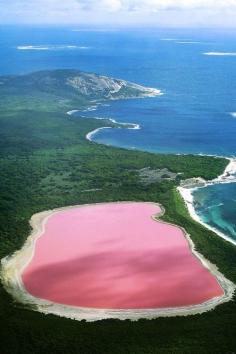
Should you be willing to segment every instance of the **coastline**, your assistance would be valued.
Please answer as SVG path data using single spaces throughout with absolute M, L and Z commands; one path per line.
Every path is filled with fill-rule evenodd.
M 212 231 L 225 240 L 235 245 L 236 245 L 236 240 L 234 240 L 217 229 L 209 225 L 203 221 L 197 213 L 194 207 L 194 201 L 193 192 L 200 188 L 204 188 L 211 185 L 218 184 L 236 183 L 236 158 L 227 158 L 229 162 L 225 169 L 223 173 L 215 179 L 211 181 L 206 181 L 202 179 L 198 178 L 184 181 L 177 189 L 184 201 L 190 215 L 194 220 L 202 225 L 208 229 Z
M 109 107 L 109 101 L 130 100 L 140 99 L 155 98 L 155 97 L 164 95 L 163 91 L 159 89 L 147 87 L 145 87 L 146 92 L 141 93 L 140 96 L 134 97 L 128 96 L 122 97 L 108 97 L 102 101 L 97 100 L 91 101 L 92 103 L 86 108 L 81 110 L 79 109 L 73 109 L 66 112 L 68 115 L 72 115 L 75 113 L 79 112 L 92 111 L 96 111 L 99 105 L 107 106 L 108 105 Z M 103 118 L 96 118 L 98 119 L 108 119 L 118 124 L 123 124 L 125 125 L 130 123 L 119 123 L 114 120 L 115 119 Z M 139 85 L 138 85 L 137 86 L 141 88 L 143 87 Z M 94 117 L 90 117 L 94 119 L 96 119 Z
M 93 139 L 92 139 L 94 136 L 95 135 L 100 131 L 104 129 L 110 129 L 113 127 L 103 127 L 95 129 L 94 130 L 86 134 L 86 139 L 90 141 L 91 142 L 93 142 Z
M 236 245 L 236 240 L 234 240 L 230 237 L 226 235 L 222 232 L 204 222 L 198 215 L 195 210 L 194 205 L 194 200 L 192 192 L 199 188 L 204 188 L 210 185 L 228 183 L 236 183 L 236 157 L 231 157 L 216 155 L 211 155 L 197 154 L 203 156 L 211 156 L 217 158 L 226 158 L 229 162 L 225 169 L 223 173 L 213 180 L 209 181 L 199 178 L 191 179 L 191 188 L 185 185 L 186 181 L 183 181 L 183 184 L 177 188 L 177 189 L 184 201 L 190 215 L 194 220 L 204 226 L 208 229 L 212 231 L 225 240 L 232 243 L 232 244 Z M 120 125 L 126 126 L 126 129 L 141 129 L 140 124 L 130 123 L 126 123 L 118 122 L 114 119 L 110 118 L 95 117 L 91 117 L 91 119 L 104 120 L 108 120 L 115 124 Z M 111 129 L 114 127 L 108 127 L 104 126 L 96 129 L 86 134 L 86 139 L 92 142 L 100 144 L 93 140 L 94 136 L 100 131 L 104 129 Z M 69 115 L 73 115 L 75 113 L 80 111 L 78 110 L 72 110 L 66 113 Z M 94 105 L 92 110 L 95 110 Z M 118 129 L 119 127 L 115 128 L 113 129 Z M 176 155 L 180 155 L 178 152 Z
M 116 127 L 106 127 L 106 126 L 94 129 L 94 130 L 86 134 L 86 139 L 90 141 L 90 142 L 94 142 L 92 138 L 100 131 L 106 129 L 113 129 L 111 128 L 117 129 L 121 129 L 120 125 L 121 126 L 125 127 L 126 129 L 135 130 L 140 130 L 141 128 L 140 124 L 132 123 L 119 122 L 114 119 L 110 118 L 96 117 L 90 117 L 92 118 L 86 117 L 81 115 L 82 118 L 93 119 L 100 120 L 109 121 L 114 124 L 118 126 Z M 68 115 L 72 115 L 75 113 L 80 112 L 80 110 L 77 110 L 75 109 L 67 112 Z M 94 111 L 98 108 L 95 108 L 95 106 L 91 106 L 94 108 L 90 109 L 89 108 L 86 110 L 92 111 L 90 110 Z
M 195 250 L 195 246 L 189 234 L 181 227 L 179 227 L 183 232 L 188 242 L 189 246 L 191 252 L 216 279 L 224 291 L 223 295 L 199 304 L 183 307 L 144 309 L 130 309 L 125 310 L 119 309 L 115 310 L 109 309 L 84 308 L 60 304 L 41 299 L 33 296 L 27 292 L 22 281 L 21 274 L 30 262 L 34 255 L 37 239 L 43 235 L 46 224 L 50 216 L 58 212 L 78 207 L 83 207 L 89 204 L 83 205 L 75 205 L 67 207 L 50 210 L 35 214 L 30 218 L 30 223 L 32 231 L 22 248 L 10 256 L 5 257 L 1 261 L 1 279 L 5 289 L 16 301 L 44 314 L 52 314 L 77 320 L 96 321 L 106 319 L 132 320 L 145 319 L 152 319 L 160 317 L 167 317 L 184 316 L 198 314 L 212 310 L 218 305 L 229 301 L 232 299 L 235 289 L 235 284 L 226 278 L 223 274 L 219 272 L 217 266 L 212 264 L 202 255 Z M 157 203 L 147 202 L 157 205 L 161 208 L 161 213 L 152 216 L 153 219 L 166 224 L 177 226 L 160 220 L 165 211 L 163 207 Z M 96 203 L 100 205 L 105 203 Z
M 103 120 L 108 120 L 115 124 L 124 126 L 127 129 L 133 130 L 137 130 L 141 129 L 140 125 L 139 124 L 127 123 L 117 122 L 116 120 L 109 118 L 96 118 L 96 117 L 92 119 Z M 112 129 L 113 127 L 107 127 L 103 126 L 105 127 L 98 128 L 86 134 L 86 139 L 90 141 L 91 142 L 93 142 L 93 140 L 92 138 L 100 131 L 106 129 Z M 115 130 L 116 129 L 121 129 L 121 127 L 117 126 L 119 127 L 114 127 Z

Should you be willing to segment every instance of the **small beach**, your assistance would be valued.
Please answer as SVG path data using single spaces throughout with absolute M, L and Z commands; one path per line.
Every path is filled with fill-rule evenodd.
M 217 235 L 230 242 L 236 245 L 236 241 L 232 237 L 228 236 L 225 232 L 221 232 L 217 227 L 211 227 L 208 223 L 204 222 L 201 218 L 197 213 L 194 206 L 195 203 L 193 193 L 199 189 L 203 189 L 209 186 L 212 186 L 222 184 L 236 183 L 236 158 L 228 158 L 229 162 L 223 174 L 217 178 L 211 181 L 205 181 L 201 179 L 196 178 L 189 181 L 183 181 L 182 185 L 177 188 L 183 198 L 190 214 L 193 219 L 217 234 Z

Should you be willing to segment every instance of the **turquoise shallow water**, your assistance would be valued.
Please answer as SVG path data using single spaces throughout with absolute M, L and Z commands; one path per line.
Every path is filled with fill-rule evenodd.
M 110 31 L 74 31 L 75 27 L 50 27 L 38 28 L 2 26 L 0 30 L 0 74 L 20 74 L 42 69 L 73 68 L 121 78 L 152 87 L 160 88 L 165 95 L 150 99 L 133 100 L 110 102 L 108 106 L 102 106 L 96 111 L 84 113 L 88 116 L 109 117 L 119 121 L 137 123 L 141 126 L 141 130 L 112 129 L 102 130 L 94 138 L 96 142 L 157 152 L 174 153 L 199 153 L 232 156 L 236 155 L 236 117 L 230 113 L 236 112 L 236 56 L 220 55 L 203 55 L 209 52 L 236 53 L 236 33 L 212 30 L 143 30 L 117 29 Z M 208 223 L 235 239 L 236 219 L 236 184 L 209 187 L 196 191 L 197 213 Z
M 221 184 L 209 186 L 206 188 L 200 188 L 193 192 L 195 203 L 195 209 L 197 213 L 201 218 L 204 222 L 217 229 L 227 235 L 231 236 L 232 239 L 236 241 L 236 221 L 235 223 L 236 215 L 236 195 L 235 191 L 236 187 L 236 182 L 231 184 Z

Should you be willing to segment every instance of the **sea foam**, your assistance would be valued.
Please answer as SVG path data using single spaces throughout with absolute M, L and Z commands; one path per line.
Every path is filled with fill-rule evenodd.
M 20 50 L 37 50 L 41 51 L 52 50 L 62 50 L 71 49 L 69 50 L 78 49 L 82 50 L 84 49 L 88 49 L 90 48 L 85 46 L 69 45 L 24 45 L 26 46 L 22 45 L 21 46 L 17 46 L 17 49 Z
M 195 41 L 176 41 L 177 44 L 207 44 L 205 42 Z
M 203 53 L 203 55 L 212 56 L 236 56 L 236 52 L 207 52 Z

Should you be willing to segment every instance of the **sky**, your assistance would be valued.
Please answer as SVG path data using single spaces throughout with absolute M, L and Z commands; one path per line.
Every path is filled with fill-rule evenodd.
M 0 24 L 65 24 L 88 25 L 141 25 L 163 27 L 236 27 L 236 0 L 0 0 Z

